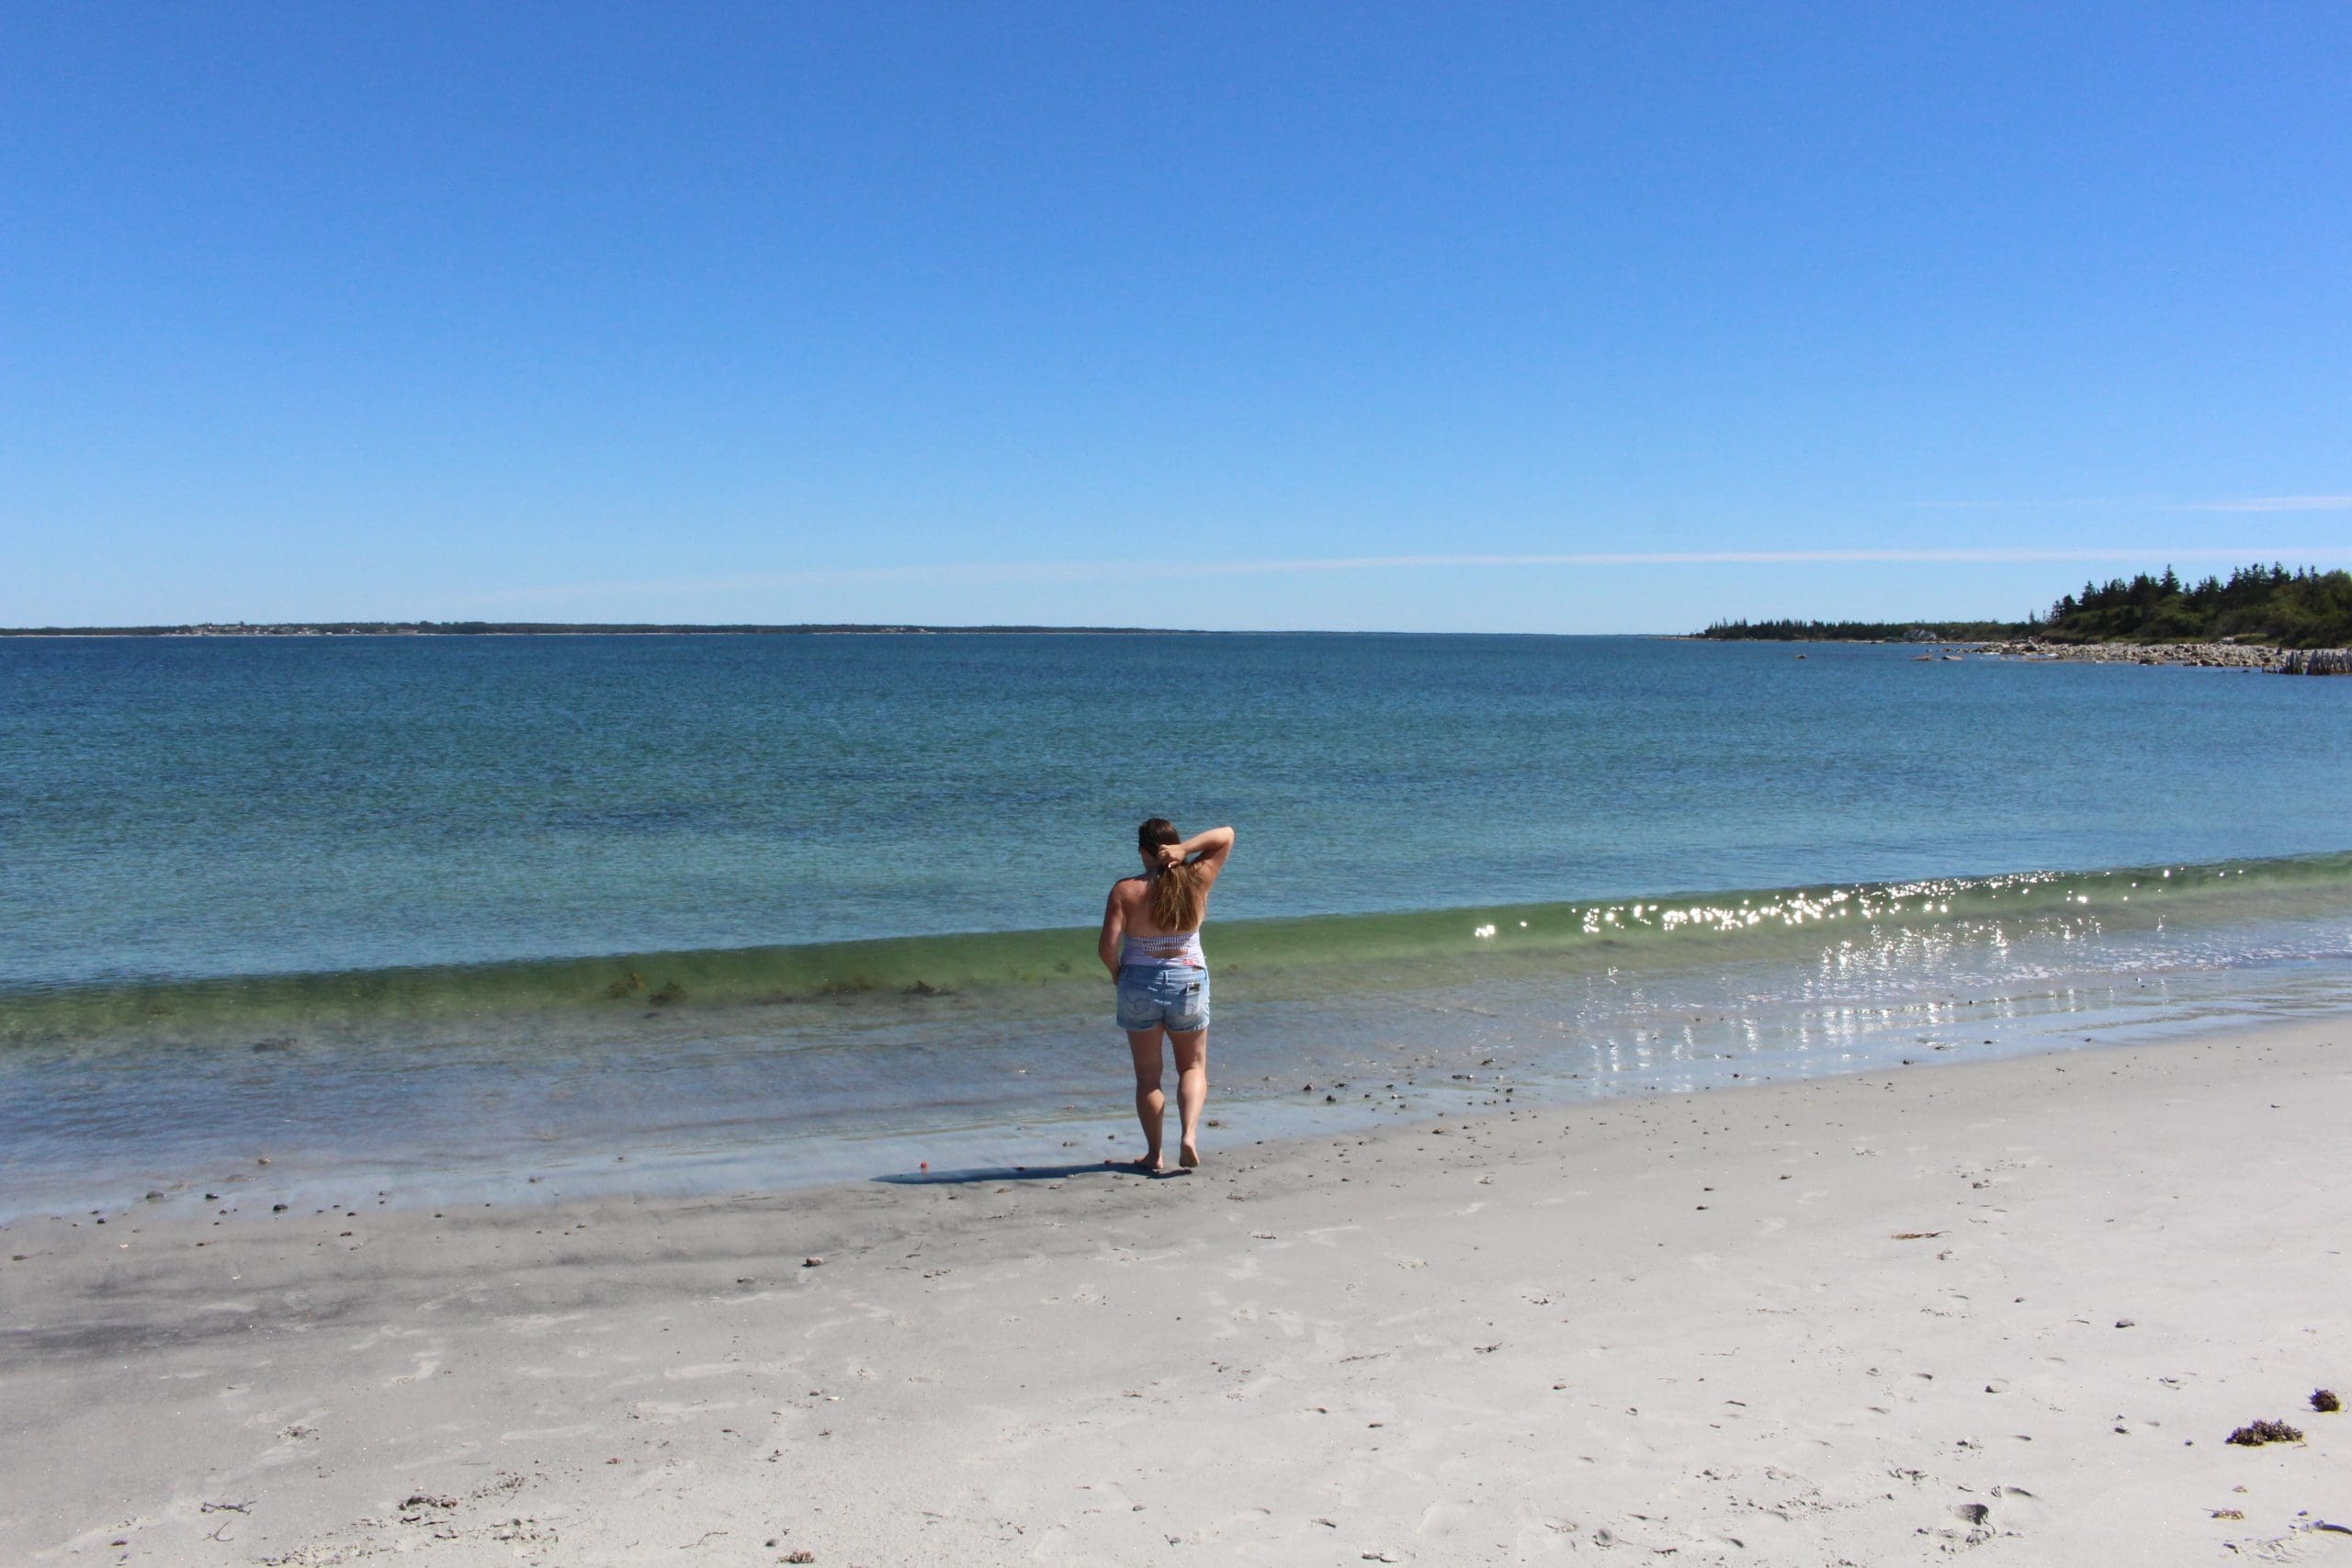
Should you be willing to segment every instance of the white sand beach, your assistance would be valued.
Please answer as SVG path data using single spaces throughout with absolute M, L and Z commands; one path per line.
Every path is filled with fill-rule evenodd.
M 1097 1172 L 681 1201 L 414 1210 L 369 1192 L 326 1214 L 176 1196 L 123 1212 L 9 1224 L 0 1274 L 0 1557 L 12 1563 L 329 1564 L 396 1558 L 450 1564 L 1499 1563 L 1578 1560 L 1716 1564 L 2352 1562 L 2352 1416 L 2311 1412 L 2314 1387 L 2352 1388 L 2352 1192 L 2342 1160 L 2352 1108 L 2352 1018 L 2256 1032 L 1565 1109 L 1525 1110 L 1329 1140 L 1211 1151 L 1203 1174 L 1167 1180 Z M 2257 1417 L 2291 1421 L 2306 1441 L 2247 1449 L 2224 1438 Z

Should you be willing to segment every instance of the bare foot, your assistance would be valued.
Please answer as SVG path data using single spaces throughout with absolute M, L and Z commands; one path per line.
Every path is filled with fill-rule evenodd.
M 1106 1164 L 1148 1175 L 1157 1174 L 1167 1168 L 1159 1154 L 1153 1153 L 1127 1161 L 1105 1161 Z
M 1201 1163 L 1196 1146 L 1192 1142 L 1185 1142 L 1181 1145 L 1180 1156 L 1180 1166 L 1186 1169 L 1197 1168 Z

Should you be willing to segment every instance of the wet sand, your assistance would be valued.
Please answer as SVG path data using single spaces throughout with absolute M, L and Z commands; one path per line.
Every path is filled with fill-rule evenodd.
M 1709 1563 L 2068 1562 L 2351 1560 L 2352 1418 L 2308 1408 L 2315 1386 L 2352 1390 L 2352 1187 L 2342 1169 L 2352 1104 L 2352 1017 L 2193 1041 L 1475 1117 L 1288 1145 L 1210 1148 L 1206 1171 L 1166 1179 L 1079 1167 L 710 1199 L 410 1209 L 371 1190 L 326 1213 L 183 1198 L 0 1227 L 0 1556 L 10 1562 L 333 1564 L 408 1553 L 427 1563 L 1476 1563 L 1582 1559 Z M 2257 1417 L 2291 1421 L 2307 1440 L 2248 1450 L 2223 1439 Z

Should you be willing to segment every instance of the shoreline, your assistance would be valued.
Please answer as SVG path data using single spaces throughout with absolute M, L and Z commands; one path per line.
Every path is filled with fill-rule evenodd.
M 2264 645 L 2223 643 L 2067 643 L 2024 639 L 1975 646 L 1980 654 L 2028 661 L 2059 661 L 2180 666 L 2279 673 L 2301 672 L 2298 665 L 2317 656 L 2342 655 L 2344 650 L 2284 649 Z
M 1220 1150 L 1202 1175 L 1155 1180 L 1079 1164 L 693 1200 L 621 1199 L 405 1212 L 374 1190 L 322 1213 L 191 1214 L 182 1202 L 3 1225 L 9 1424 L 0 1532 L 17 1561 L 329 1563 L 433 1546 L 466 1561 L 773 1562 L 799 1549 L 831 1563 L 1179 1561 L 1498 1562 L 1568 1558 L 1613 1543 L 1701 1562 L 1905 1562 L 1972 1543 L 1998 1562 L 2102 1561 L 2127 1540 L 2150 1562 L 2296 1549 L 2316 1519 L 2352 1520 L 2338 1473 L 2352 1431 L 2301 1404 L 2312 1387 L 2352 1385 L 2352 1313 L 2337 1237 L 2352 1224 L 2352 1189 L 2331 1181 L 2352 1096 L 2352 1014 L 2197 1039 L 1544 1108 L 1493 1107 L 1434 1122 Z M 2307 1443 L 2244 1450 L 2222 1439 L 2256 1417 L 2293 1421 Z
M 2352 651 L 2342 649 L 2292 649 L 2262 644 L 2211 642 L 2168 643 L 2045 641 L 2035 637 L 1990 640 L 1969 638 L 1710 638 L 1694 636 L 1684 639 L 1698 642 L 1758 644 L 1800 649 L 1814 646 L 1911 648 L 1963 650 L 1970 655 L 2027 662 L 2077 662 L 2177 666 L 2294 674 L 2352 674 Z M 1925 652 L 1917 656 L 1922 661 L 1935 656 Z
M 142 989 L 12 1014 L 0 1220 L 220 1192 L 247 1206 L 388 1188 L 398 1206 L 623 1193 L 689 1194 L 820 1185 L 892 1168 L 1019 1160 L 1039 1142 L 1096 1151 L 1125 1123 L 1124 1084 L 1105 1081 L 1102 1049 L 1116 1049 L 1091 976 L 1056 976 L 1041 957 L 1083 932 L 991 938 L 994 966 L 947 960 L 967 944 L 879 943 L 898 970 L 811 968 L 796 986 L 757 949 L 716 965 L 619 963 L 465 972 L 456 988 L 324 980 L 175 994 Z M 2348 855 L 1819 889 L 1321 922 L 1225 923 L 1216 949 L 1232 1013 L 1217 1055 L 1222 1120 L 1253 1138 L 1408 1123 L 1509 1083 L 1521 1106 L 1889 1066 L 1938 1053 L 1974 1059 L 2069 1046 L 2077 1036 L 2137 1039 L 2333 1008 L 2342 981 Z M 1384 964 L 1376 979 L 1334 990 L 1340 963 Z

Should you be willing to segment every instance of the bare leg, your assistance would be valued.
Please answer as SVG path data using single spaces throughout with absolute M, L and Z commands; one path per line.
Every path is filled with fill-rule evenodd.
M 1179 1077 L 1178 1097 L 1181 1120 L 1180 1165 L 1188 1169 L 1200 1165 L 1197 1143 L 1198 1128 L 1207 1096 L 1207 1029 L 1185 1032 L 1170 1032 L 1169 1036 Z
M 1162 1168 L 1163 1123 L 1166 1103 L 1161 1086 L 1164 1029 L 1157 1026 L 1149 1030 L 1128 1032 L 1136 1078 L 1136 1109 L 1148 1147 L 1142 1158 L 1135 1163 L 1139 1169 L 1151 1172 Z

